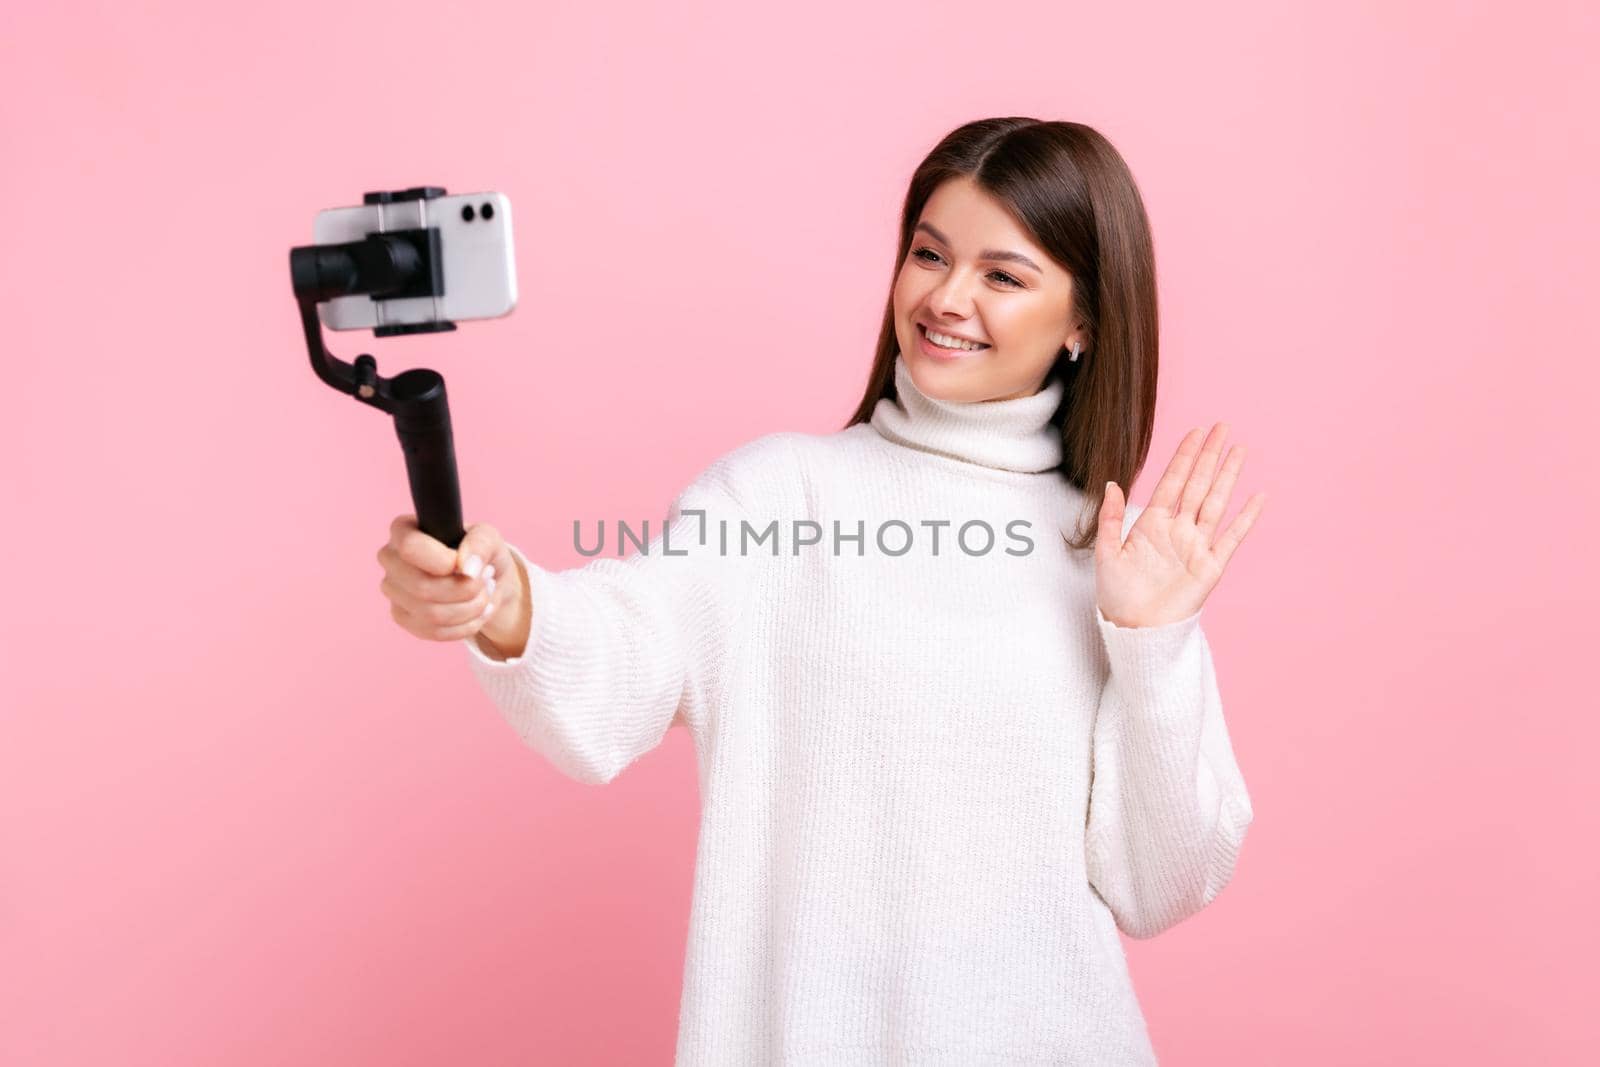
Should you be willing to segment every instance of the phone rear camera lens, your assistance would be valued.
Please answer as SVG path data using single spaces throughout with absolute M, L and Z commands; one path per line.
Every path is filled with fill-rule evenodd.
M 474 218 L 474 208 L 470 205 L 465 205 L 462 209 L 462 216 L 464 221 L 471 222 Z
M 486 202 L 481 206 L 481 212 L 483 219 L 488 220 L 492 219 L 494 215 L 493 204 Z

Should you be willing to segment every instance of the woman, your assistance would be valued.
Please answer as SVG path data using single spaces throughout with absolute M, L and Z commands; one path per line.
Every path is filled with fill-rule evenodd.
M 1114 147 L 1087 125 L 1008 118 L 973 122 L 950 133 L 917 169 L 904 205 L 895 277 L 865 397 L 847 426 L 831 434 L 771 433 L 723 455 L 677 497 L 666 532 L 636 555 L 547 572 L 479 523 L 454 551 L 399 518 L 381 555 L 397 622 L 423 638 L 465 641 L 474 673 L 491 700 L 527 743 L 576 780 L 604 784 L 681 723 L 696 744 L 703 807 L 677 1050 L 677 1063 L 1154 1063 L 1117 932 L 1149 938 L 1204 908 L 1229 881 L 1253 810 L 1225 726 L 1200 608 L 1263 505 L 1260 493 L 1218 534 L 1245 450 L 1222 452 L 1227 425 L 1187 434 L 1145 508 L 1124 504 L 1150 444 L 1158 364 L 1155 276 L 1147 219 L 1133 179 Z

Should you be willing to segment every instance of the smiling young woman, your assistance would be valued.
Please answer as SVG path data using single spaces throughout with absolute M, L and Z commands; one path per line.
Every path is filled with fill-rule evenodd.
M 681 725 L 694 737 L 702 809 L 676 1064 L 976 1062 L 1150 1064 L 1156 1061 L 1117 934 L 1150 938 L 1205 909 L 1231 879 L 1253 808 L 1230 742 L 1200 608 L 1259 507 L 1258 501 L 1218 533 L 1243 449 L 1221 456 L 1227 426 L 1185 437 L 1146 508 L 1123 505 L 1150 444 L 1157 366 L 1155 285 L 1148 225 L 1128 168 L 1102 136 L 1082 124 L 1003 118 L 970 123 L 945 137 L 916 171 L 904 207 L 894 274 L 866 394 L 850 423 L 831 433 L 771 432 L 720 457 L 676 497 L 664 531 L 640 554 L 559 572 L 540 567 L 480 522 L 453 552 L 405 522 L 384 558 L 416 632 L 465 640 L 477 680 L 516 733 L 572 779 L 605 784 Z M 992 521 L 1029 547 L 993 550 Z M 478 564 L 501 574 L 498 597 Z

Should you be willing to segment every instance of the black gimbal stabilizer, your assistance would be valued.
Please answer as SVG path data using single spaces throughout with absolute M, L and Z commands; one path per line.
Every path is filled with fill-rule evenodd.
M 444 291 L 439 229 L 431 228 L 368 234 L 363 240 L 345 243 L 302 246 L 290 249 L 290 267 L 313 370 L 328 385 L 392 415 L 404 455 L 419 529 L 456 549 L 464 536 L 458 475 L 444 378 L 433 370 L 412 368 L 388 379 L 377 374 L 374 356 L 359 354 L 352 365 L 337 358 L 324 347 L 317 303 L 351 294 L 369 294 L 374 301 L 442 295 Z M 445 194 L 443 187 L 416 187 L 396 192 L 364 193 L 364 204 L 435 198 Z M 375 337 L 456 330 L 454 322 L 433 322 L 376 326 Z

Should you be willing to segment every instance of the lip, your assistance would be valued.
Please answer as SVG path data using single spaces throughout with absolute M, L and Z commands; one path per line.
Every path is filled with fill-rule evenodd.
M 918 322 L 915 326 L 917 331 L 919 351 L 927 358 L 944 362 L 955 362 L 980 356 L 992 347 L 979 350 L 945 349 L 934 345 L 928 338 L 924 324 Z
M 934 329 L 944 335 L 953 337 L 974 343 L 989 345 L 987 342 L 983 342 L 979 339 L 955 333 L 943 327 L 922 321 L 919 321 L 914 324 L 925 329 Z

